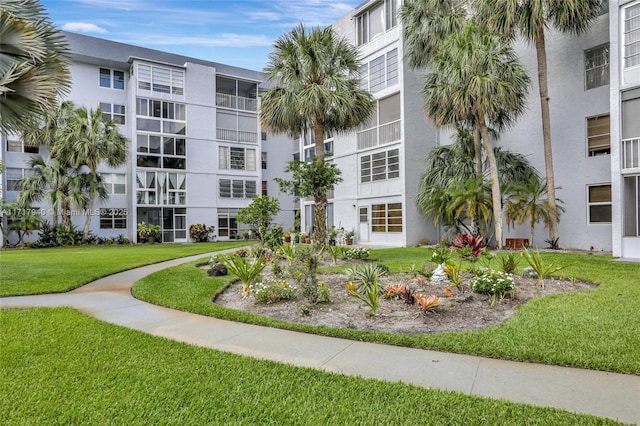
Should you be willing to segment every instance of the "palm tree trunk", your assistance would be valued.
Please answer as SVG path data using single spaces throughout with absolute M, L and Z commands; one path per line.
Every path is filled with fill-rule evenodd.
M 94 203 L 94 199 L 95 198 L 91 197 L 88 204 L 88 209 L 85 213 L 85 222 L 83 232 L 83 236 L 82 243 L 86 242 L 87 237 L 90 230 L 90 224 L 92 219 L 92 215 Z
M 495 233 L 498 250 L 502 248 L 502 241 L 503 233 L 502 224 L 503 226 L 500 186 L 496 161 L 492 146 L 483 114 L 479 114 L 479 123 L 482 140 L 489 164 L 492 190 L 492 198 Z
M 540 96 L 541 110 L 543 133 L 543 140 L 545 164 L 545 169 L 548 197 L 550 208 L 554 216 L 549 224 L 549 236 L 550 240 L 554 240 L 558 238 L 557 222 L 557 217 L 555 217 L 556 207 L 555 184 L 553 164 L 550 117 L 547 71 L 546 48 L 545 44 L 544 27 L 541 27 L 536 35 L 535 41 L 538 69 L 539 92 Z
M 67 230 L 67 231 L 71 229 L 71 210 L 69 204 L 65 202 L 61 207 L 61 223 L 65 230 Z
M 482 144 L 480 131 L 478 128 L 474 128 L 473 134 L 474 140 L 474 170 L 477 177 L 482 177 L 483 173 L 482 166 Z M 479 208 L 480 207 L 476 208 L 476 213 L 474 221 L 474 232 L 478 233 L 483 239 L 487 237 L 487 228 L 486 223 L 480 216 Z
M 321 244 L 325 244 L 326 242 L 327 200 L 326 193 L 325 193 L 315 197 L 315 212 L 314 235 L 314 239 Z M 324 136 L 324 125 L 321 119 L 317 119 L 314 127 L 315 145 L 315 154 L 318 161 L 325 161 Z

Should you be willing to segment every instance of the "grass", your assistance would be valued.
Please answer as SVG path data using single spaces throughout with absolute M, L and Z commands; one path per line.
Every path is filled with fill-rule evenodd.
M 86 246 L 44 249 L 6 250 L 0 251 L 0 261 L 2 265 L 0 272 L 0 296 L 7 296 L 63 292 L 68 291 L 102 277 L 118 272 L 150 264 L 172 259 L 205 253 L 246 244 L 246 242 L 230 242 L 226 243 L 169 244 L 113 246 Z
M 293 324 L 211 304 L 211 298 L 226 287 L 231 278 L 209 278 L 204 271 L 187 264 L 155 273 L 136 283 L 133 289 L 134 296 L 159 305 L 232 320 L 351 339 L 517 360 L 634 374 L 640 374 L 640 318 L 637 314 L 637 305 L 640 298 L 640 264 L 611 262 L 611 257 L 561 253 L 541 253 L 543 260 L 560 265 L 572 265 L 561 271 L 564 277 L 572 277 L 601 284 L 596 288 L 585 291 L 547 296 L 536 299 L 520 307 L 511 319 L 500 325 L 474 331 L 425 335 L 402 335 Z M 392 271 L 407 271 L 412 263 L 422 266 L 425 259 L 430 259 L 431 250 L 418 248 L 380 250 L 372 252 L 372 257 L 390 267 Z M 526 266 L 523 258 L 519 268 Z M 493 266 L 497 268 L 498 262 L 494 260 Z
M 238 356 L 167 340 L 98 321 L 69 308 L 53 309 L 1 309 L 0 315 L 0 417 L 5 425 L 125 424 L 129 425 L 164 424 L 196 425 L 207 424 L 422 424 L 509 425 L 516 424 L 539 425 L 594 425 L 617 424 L 613 421 L 558 410 L 464 395 L 459 393 L 425 389 L 410 385 L 351 377 Z

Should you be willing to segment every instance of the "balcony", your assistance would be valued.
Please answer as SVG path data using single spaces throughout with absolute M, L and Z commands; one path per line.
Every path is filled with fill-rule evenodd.
M 221 107 L 240 110 L 249 111 L 257 111 L 257 99 L 241 97 L 222 93 L 216 93 L 216 106 Z
M 632 139 L 628 139 L 622 140 L 621 148 L 622 158 L 622 169 L 633 169 L 640 168 L 640 138 L 634 138 Z
M 362 131 L 357 133 L 357 141 L 359 150 L 376 147 L 376 146 L 398 141 L 401 139 L 401 119 L 393 122 L 388 123 Z
M 243 143 L 247 143 L 258 144 L 258 132 L 241 131 L 233 129 L 216 128 L 216 138 L 221 141 L 238 142 Z

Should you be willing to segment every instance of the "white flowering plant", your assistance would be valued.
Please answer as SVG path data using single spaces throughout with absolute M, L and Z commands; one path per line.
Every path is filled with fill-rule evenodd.
M 480 275 L 472 279 L 469 284 L 472 290 L 478 293 L 503 296 L 513 291 L 514 287 L 514 279 L 512 275 L 499 271 L 491 270 L 487 270 Z
M 251 293 L 259 303 L 263 303 L 268 304 L 278 302 L 284 300 L 290 300 L 296 298 L 296 287 L 292 286 L 285 280 L 276 280 L 278 281 L 266 282 L 259 282 L 252 284 L 249 288 Z
M 344 250 L 344 254 L 343 254 L 346 259 L 365 259 L 369 257 L 370 255 L 370 250 L 367 248 L 359 247 L 356 247 L 352 248 L 348 248 Z

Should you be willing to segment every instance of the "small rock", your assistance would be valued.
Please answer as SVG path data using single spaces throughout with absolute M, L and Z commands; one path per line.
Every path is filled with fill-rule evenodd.
M 531 278 L 538 278 L 538 276 L 534 269 L 534 268 L 529 266 L 523 269 L 523 276 Z
M 227 268 L 221 263 L 215 263 L 207 272 L 208 276 L 224 276 L 228 274 Z

